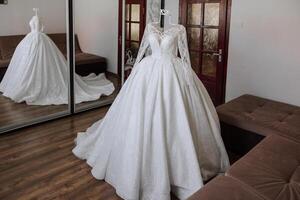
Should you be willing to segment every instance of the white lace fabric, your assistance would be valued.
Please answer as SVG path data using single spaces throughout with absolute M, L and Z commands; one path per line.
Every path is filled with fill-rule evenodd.
M 177 38 L 177 42 L 175 42 L 175 46 L 171 46 L 171 50 L 172 51 L 173 50 L 173 55 L 177 57 L 177 50 L 178 48 L 180 55 L 180 56 L 182 63 L 182 67 L 184 68 L 185 72 L 186 80 L 190 85 L 191 81 L 193 70 L 192 70 L 190 58 L 188 46 L 186 30 L 184 26 L 178 24 L 174 24 L 169 28 L 167 30 L 163 30 L 163 28 L 159 27 L 159 23 L 155 22 L 154 22 L 147 24 L 144 33 L 140 46 L 135 65 L 136 64 L 138 64 L 144 57 L 144 56 L 148 54 L 145 52 L 154 52 L 156 51 L 149 47 L 151 47 L 149 39 L 149 36 L 152 34 L 156 35 L 160 47 L 161 42 L 167 37 L 169 36 Z M 173 49 L 172 48 L 175 48 L 176 50 Z

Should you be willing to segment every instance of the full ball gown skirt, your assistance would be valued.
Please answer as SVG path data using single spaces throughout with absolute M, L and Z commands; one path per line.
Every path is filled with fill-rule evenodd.
M 34 16 L 30 22 L 31 32 L 20 42 L 15 51 L 7 71 L 0 85 L 0 93 L 18 103 L 25 102 L 29 105 L 53 105 L 68 104 L 68 87 L 69 73 L 66 59 L 51 39 L 45 34 L 40 31 L 38 17 Z M 75 100 L 77 104 L 86 101 L 91 101 L 99 99 L 103 95 L 109 95 L 113 93 L 114 89 L 114 85 L 102 74 L 98 75 L 92 74 L 86 77 L 81 77 L 75 74 L 74 84 L 75 92 Z
M 92 167 L 92 174 L 95 178 L 106 181 L 115 187 L 118 195 L 127 200 L 170 200 L 170 190 L 180 199 L 186 199 L 203 186 L 203 181 L 207 180 L 220 173 L 224 173 L 229 165 L 228 157 L 221 138 L 218 118 L 215 109 L 207 92 L 202 83 L 190 68 L 186 69 L 183 65 L 182 59 L 175 57 L 176 53 L 170 53 L 168 49 L 176 49 L 177 39 L 186 44 L 185 28 L 179 25 L 165 32 L 162 38 L 157 32 L 155 24 L 147 24 L 144 37 L 136 64 L 132 72 L 113 104 L 104 118 L 93 125 L 84 133 L 79 133 L 76 141 L 77 145 L 72 152 L 81 159 L 86 159 L 88 164 Z M 152 51 L 152 55 L 141 59 L 150 44 Z M 179 49 L 183 58 L 185 49 L 179 45 Z

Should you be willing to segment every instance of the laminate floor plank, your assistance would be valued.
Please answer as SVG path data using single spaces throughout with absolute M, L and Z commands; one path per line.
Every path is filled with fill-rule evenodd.
M 1 188 L 1 193 L 0 198 L 2 195 L 4 199 L 9 198 L 14 199 L 18 199 L 18 197 L 26 196 L 29 198 L 27 199 L 32 199 L 32 196 L 37 193 L 41 196 L 43 196 L 42 192 L 39 191 L 43 190 L 48 188 L 49 182 L 53 180 L 53 177 L 55 177 L 62 173 L 70 171 L 74 168 L 76 169 L 77 165 L 80 165 L 80 161 L 76 160 L 65 159 L 70 162 L 64 163 L 60 162 L 56 163 L 61 165 L 60 166 L 56 166 L 54 167 L 50 170 L 45 169 L 39 170 L 33 173 L 29 173 L 25 176 L 20 177 L 13 179 L 17 181 L 13 182 L 12 183 L 5 188 L 3 192 Z M 80 172 L 78 169 L 78 176 L 80 176 Z M 73 172 L 74 177 L 76 173 Z
M 17 143 L 29 141 L 42 137 L 46 137 L 51 134 L 57 133 L 58 130 L 60 133 L 69 132 L 77 127 L 82 129 L 81 131 L 85 130 L 81 128 L 86 123 L 90 124 L 89 123 L 95 119 L 99 119 L 99 117 L 97 116 L 93 116 L 89 114 L 86 115 L 88 116 L 82 117 L 78 117 L 79 115 L 74 116 L 74 119 L 65 118 L 61 119 L 61 123 L 65 125 L 59 129 L 57 129 L 57 124 L 53 123 L 46 123 L 44 127 L 40 126 L 40 131 L 45 131 L 45 133 L 41 134 L 37 134 L 36 131 L 32 131 L 31 129 L 24 129 L 22 136 L 21 134 L 14 134 L 17 132 L 13 132 L 8 134 L 3 134 L 2 137 L 2 143 L 0 144 L 0 148 L 3 145 L 7 146 L 7 144 L 16 145 Z M 23 137 L 23 134 L 25 135 L 26 133 L 26 137 Z M 102 112 L 105 114 L 106 110 Z
M 74 147 L 74 140 L 78 132 L 84 131 L 94 123 L 104 117 L 109 107 L 103 107 L 103 108 L 90 111 L 73 116 L 12 132 L 8 134 L 0 135 L 0 199 L 11 200 L 28 200 L 37 199 L 46 200 L 50 199 L 83 200 L 122 200 L 116 193 L 114 188 L 110 185 L 103 181 L 97 180 L 91 175 L 91 167 L 88 166 L 85 161 L 79 159 L 73 155 L 71 151 Z
M 32 184 L 20 189 L 18 196 L 26 196 L 26 199 L 38 199 L 42 197 L 44 199 L 54 199 L 66 193 L 68 188 L 72 189 L 71 187 L 76 184 L 78 185 L 85 184 L 86 180 L 92 180 L 93 178 L 89 173 L 89 169 L 83 169 L 77 168 L 75 164 L 79 165 L 76 160 L 74 163 L 64 167 L 61 167 L 60 170 L 53 171 L 53 172 L 43 179 L 37 181 Z M 74 173 L 69 173 L 68 171 L 72 171 Z M 74 168 L 78 170 L 74 172 Z
M 51 154 L 45 156 L 45 158 L 41 158 L 33 160 L 29 160 L 29 161 L 15 167 L 10 168 L 7 170 L 1 171 L 0 176 L 1 176 L 0 181 L 4 182 L 6 180 L 7 184 L 11 184 L 15 182 L 18 182 L 23 179 L 27 177 L 32 173 L 36 173 L 41 171 L 45 168 L 49 171 L 53 169 L 59 165 L 63 165 L 68 161 L 72 161 L 73 156 L 72 152 L 66 150 L 64 151 L 60 151 L 59 155 L 55 155 L 55 153 L 51 153 Z

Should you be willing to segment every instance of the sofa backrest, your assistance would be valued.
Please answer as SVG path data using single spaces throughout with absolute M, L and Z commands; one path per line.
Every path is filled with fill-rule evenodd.
M 48 34 L 49 37 L 53 40 L 56 45 L 65 56 L 67 53 L 67 48 L 66 44 L 67 44 L 66 34 L 58 33 L 56 34 Z M 79 36 L 75 35 L 75 53 L 79 53 L 82 52 L 79 44 L 78 37 Z
M 11 59 L 16 48 L 21 41 L 25 36 L 26 35 L 13 35 L 11 36 L 0 36 L 0 59 L 3 60 Z M 66 34 L 62 33 L 59 33 L 55 34 L 48 34 L 48 35 L 53 41 L 63 54 L 66 55 L 67 53 L 66 38 Z M 78 53 L 82 52 L 80 48 L 80 47 L 77 35 L 75 37 L 75 52 Z
M 0 36 L 0 57 L 2 60 L 6 60 L 11 58 L 12 57 L 15 50 L 17 46 L 21 41 L 24 37 L 24 35 L 16 35 L 12 36 Z

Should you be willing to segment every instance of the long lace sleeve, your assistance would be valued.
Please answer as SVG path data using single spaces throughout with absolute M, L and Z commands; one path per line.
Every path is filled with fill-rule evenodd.
M 140 44 L 139 50 L 135 63 L 135 65 L 139 63 L 143 58 L 145 54 L 146 53 L 149 46 L 149 42 L 148 38 L 149 32 L 149 27 L 147 24 L 146 26 L 142 40 Z
M 190 83 L 193 77 L 193 70 L 191 66 L 191 64 L 189 52 L 187 38 L 186 30 L 184 26 L 182 26 L 178 37 L 178 47 L 182 63 L 183 67 L 185 71 L 185 74 L 187 82 Z

